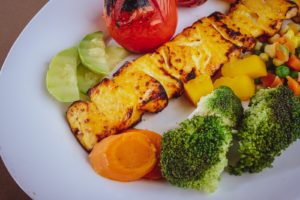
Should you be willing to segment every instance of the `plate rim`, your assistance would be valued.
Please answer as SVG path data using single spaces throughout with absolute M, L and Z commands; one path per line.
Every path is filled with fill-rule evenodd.
M 25 32 L 31 24 L 32 23 L 36 20 L 43 11 L 50 5 L 51 1 L 51 0 L 50 0 L 36 13 L 26 25 L 20 33 L 16 40 L 14 42 L 7 55 L 0 71 L 0 78 L 1 80 L 1 75 L 3 76 L 2 74 L 6 68 L 7 62 L 11 56 L 12 52 L 13 52 L 16 45 Z M 6 159 L 4 159 L 2 150 L 0 145 L 0 155 L 2 159 L 5 166 L 9 172 L 9 173 L 13 179 L 17 184 L 29 197 L 33 199 L 36 198 L 35 194 L 28 190 L 28 191 L 24 189 L 22 185 L 19 182 L 20 177 L 17 177 L 13 176 L 12 170 L 7 167 L 8 166 L 7 163 Z M 199 198 L 204 197 L 199 195 Z M 55 3 L 54 1 L 53 3 Z M 55 0 L 52 0 L 53 1 Z M 300 196 L 300 193 L 299 194 Z
M 15 47 L 18 42 L 26 30 L 27 30 L 31 23 L 37 19 L 40 14 L 41 13 L 48 7 L 53 0 L 48 0 L 33 16 L 26 24 L 14 41 L 9 50 L 7 54 L 1 67 L 0 74 L 0 79 L 3 75 L 5 69 L 6 70 L 8 68 L 7 64 L 9 59 L 10 58 Z M 6 157 L 2 151 L 2 147 L 0 145 L 0 156 L 3 162 L 4 166 L 8 172 L 10 176 L 15 182 L 20 189 L 29 197 L 32 199 L 34 199 L 34 194 L 30 193 L 32 192 L 27 192 L 25 188 L 20 182 L 19 178 L 15 176 L 11 168 L 9 165 L 7 160 Z

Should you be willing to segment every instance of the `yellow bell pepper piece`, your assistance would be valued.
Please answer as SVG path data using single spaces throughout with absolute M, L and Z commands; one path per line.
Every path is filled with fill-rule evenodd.
M 237 76 L 233 78 L 227 77 L 222 77 L 218 79 L 214 82 L 214 87 L 217 88 L 221 86 L 226 86 L 232 89 L 235 94 L 243 101 L 249 100 L 255 93 L 255 85 L 254 80 L 250 78 L 251 77 L 244 75 L 240 75 L 242 76 Z
M 267 75 L 267 70 L 265 62 L 258 56 L 256 55 L 250 55 L 250 56 L 240 59 L 233 60 L 227 63 L 223 66 L 221 71 L 223 76 L 230 77 L 234 77 L 242 75 L 246 75 L 250 77 L 255 79 L 256 78 L 262 77 Z
M 186 95 L 192 103 L 196 106 L 199 101 L 201 97 L 205 96 L 211 93 L 214 89 L 213 83 L 210 76 L 208 75 L 201 75 L 191 80 L 184 84 L 185 93 Z

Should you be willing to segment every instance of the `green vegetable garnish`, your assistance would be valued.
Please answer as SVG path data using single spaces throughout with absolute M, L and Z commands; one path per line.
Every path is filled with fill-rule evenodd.
M 85 66 L 95 73 L 102 75 L 106 75 L 110 73 L 118 62 L 123 59 L 129 55 L 129 52 L 124 49 L 123 48 L 114 46 L 106 47 L 103 34 L 102 32 L 97 32 L 86 35 L 80 43 L 78 49 L 79 54 L 82 62 L 84 66 Z
M 298 101 L 294 96 L 290 89 L 284 86 L 278 88 L 264 89 L 259 90 L 251 100 L 249 105 L 249 109 L 246 110 L 240 129 L 236 135 L 238 140 L 239 145 L 238 149 L 239 157 L 238 161 L 230 166 L 231 173 L 238 175 L 242 174 L 244 172 L 257 173 L 268 167 L 271 167 L 276 156 L 278 156 L 292 143 L 300 137 L 300 105 Z
M 77 50 L 77 48 L 71 48 L 62 51 L 55 56 L 50 63 L 46 78 L 46 85 L 49 93 L 59 101 L 62 102 L 72 102 L 80 99 L 80 94 L 77 85 L 77 75 L 76 77 L 77 70 L 77 66 L 80 62 Z
M 280 78 L 284 78 L 288 76 L 289 76 L 290 72 L 290 68 L 284 65 L 277 67 L 275 71 L 276 75 L 280 77 Z
M 179 128 L 169 131 L 163 135 L 160 164 L 162 173 L 168 182 L 179 187 L 195 189 L 211 193 L 215 191 L 218 185 L 219 179 L 222 172 L 227 165 L 228 162 L 226 156 L 232 139 L 231 130 L 228 126 L 226 126 L 220 118 L 213 116 L 194 116 L 191 120 L 187 120 L 181 123 Z
M 97 32 L 89 34 L 80 42 L 78 49 L 79 54 L 82 62 L 84 66 L 85 66 L 95 73 L 102 75 L 107 75 L 110 71 L 110 67 L 107 62 L 107 54 L 106 56 L 104 37 L 102 32 Z
M 229 150 L 232 138 L 232 128 L 237 126 L 241 119 L 243 114 L 243 108 L 239 99 L 229 87 L 220 87 L 209 95 L 201 99 L 199 105 L 200 110 L 196 112 L 194 117 L 181 123 L 179 128 L 169 131 L 163 135 L 161 157 L 160 163 L 163 176 L 172 184 L 180 187 L 201 190 L 207 192 L 212 192 L 216 190 L 219 182 L 220 176 L 228 162 L 226 155 Z
M 202 97 L 198 105 L 199 109 L 195 112 L 196 115 L 200 115 L 204 116 L 209 115 L 214 115 L 219 117 L 222 118 L 223 122 L 227 125 L 233 128 L 235 128 L 239 123 L 242 118 L 243 114 L 243 108 L 240 100 L 229 87 L 223 86 L 221 86 L 210 94 L 204 97 Z
M 78 68 L 77 73 L 78 85 L 79 89 L 82 93 L 86 94 L 88 90 L 89 89 L 94 86 L 101 81 L 104 77 L 104 75 L 99 74 L 92 71 L 88 68 L 83 65 L 79 65 Z M 106 59 L 106 61 L 111 68 L 111 70 L 122 60 L 129 55 L 128 51 L 121 47 L 115 46 L 109 46 L 105 48 L 107 61 Z
M 86 67 L 81 64 L 78 67 L 77 71 L 78 87 L 81 93 L 82 92 L 83 94 L 87 94 L 87 92 L 90 88 L 94 86 L 101 81 L 104 76 L 102 75 L 97 74 L 91 71 Z
M 112 69 L 122 60 L 126 58 L 129 54 L 129 52 L 125 49 L 121 47 L 115 46 L 107 46 L 106 48 L 106 52 L 108 59 L 107 61 L 111 69 Z

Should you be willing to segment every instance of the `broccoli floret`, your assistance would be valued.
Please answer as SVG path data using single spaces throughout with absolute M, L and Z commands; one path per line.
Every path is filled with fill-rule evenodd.
M 275 89 L 263 89 L 257 92 L 257 94 L 250 100 L 249 109 L 245 112 L 245 116 L 242 122 L 241 129 L 237 132 L 237 137 L 239 145 L 238 150 L 239 156 L 239 160 L 234 164 L 230 168 L 231 173 L 238 175 L 244 172 L 256 173 L 261 171 L 266 168 L 271 167 L 275 157 L 280 155 L 282 151 L 286 149 L 292 142 L 299 138 L 300 134 L 300 105 L 290 90 L 286 87 L 283 86 Z
M 229 87 L 222 86 L 210 94 L 204 97 L 202 97 L 198 105 L 198 109 L 192 114 L 205 116 L 206 115 L 215 115 L 223 119 L 224 123 L 225 123 L 231 127 L 234 128 L 238 125 L 242 118 L 243 114 L 244 111 L 240 100 Z
M 223 122 L 218 116 L 195 116 L 191 119 L 188 119 L 181 123 L 179 128 L 166 132 L 163 136 L 162 140 L 161 159 L 160 161 L 162 173 L 168 182 L 179 187 L 186 188 L 190 188 L 207 192 L 211 192 L 215 191 L 218 185 L 219 179 L 222 172 L 227 165 L 226 152 L 227 154 L 232 139 L 231 128 L 223 123 Z

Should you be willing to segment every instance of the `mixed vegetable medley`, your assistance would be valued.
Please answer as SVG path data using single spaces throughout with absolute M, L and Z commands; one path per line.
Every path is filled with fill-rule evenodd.
M 281 28 L 280 32 L 276 34 L 265 42 L 258 42 L 255 47 L 255 54 L 259 55 L 261 59 L 265 61 L 266 65 L 267 65 L 268 75 L 260 79 L 255 80 L 258 85 L 265 87 L 276 87 L 282 85 L 287 85 L 293 91 L 296 96 L 300 95 L 300 86 L 299 84 L 300 78 L 299 74 L 300 70 L 300 25 L 293 22 L 290 22 Z

